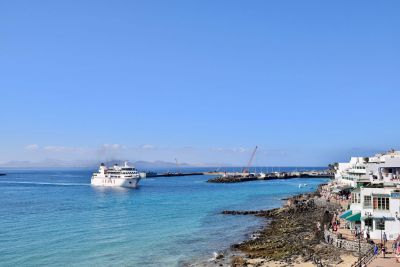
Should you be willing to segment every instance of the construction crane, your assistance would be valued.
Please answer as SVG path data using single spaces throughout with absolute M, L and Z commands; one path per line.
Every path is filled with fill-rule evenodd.
M 243 167 L 242 173 L 247 173 L 247 174 L 249 173 L 249 169 L 253 160 L 258 147 L 256 146 L 253 151 L 246 167 L 244 169 Z

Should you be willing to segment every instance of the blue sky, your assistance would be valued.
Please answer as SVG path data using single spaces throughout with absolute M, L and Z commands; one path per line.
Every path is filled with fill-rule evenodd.
M 160 160 L 173 161 L 176 156 L 181 162 L 245 164 L 255 144 L 261 147 L 255 162 L 260 165 L 324 165 L 334 161 L 345 160 L 351 155 L 364 155 L 392 148 L 400 148 L 399 100 L 400 94 L 400 3 L 396 1 L 106 1 L 17 1 L 0 2 L 0 81 L 1 103 L 0 162 L 15 160 L 39 161 L 49 159 L 75 160 L 117 157 L 139 160 Z

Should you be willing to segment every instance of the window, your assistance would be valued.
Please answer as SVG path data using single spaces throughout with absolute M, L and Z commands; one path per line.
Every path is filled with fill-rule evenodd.
M 360 200 L 360 194 L 358 193 L 352 193 L 352 203 L 360 203 L 361 198 Z
M 369 218 L 365 219 L 364 224 L 365 222 L 365 228 L 367 228 L 372 229 L 373 227 L 373 222 L 371 218 L 367 219 Z
M 364 208 L 371 208 L 372 206 L 372 200 L 371 196 L 364 196 Z
M 384 210 L 389 210 L 389 198 L 387 197 L 374 197 L 373 200 L 373 209 Z
M 385 230 L 385 221 L 382 221 L 379 220 L 375 221 L 375 230 Z

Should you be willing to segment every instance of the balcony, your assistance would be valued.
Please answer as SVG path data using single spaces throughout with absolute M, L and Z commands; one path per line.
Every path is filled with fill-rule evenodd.
M 348 173 L 359 174 L 366 174 L 366 169 L 357 169 L 353 168 L 353 169 L 348 170 Z

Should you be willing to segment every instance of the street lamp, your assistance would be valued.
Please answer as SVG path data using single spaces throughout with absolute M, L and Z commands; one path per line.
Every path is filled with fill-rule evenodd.
M 362 261 L 361 248 L 361 235 L 362 231 L 361 230 L 361 225 L 360 227 L 356 232 L 358 235 L 358 248 L 359 258 L 358 263 L 359 261 L 359 267 L 363 266 L 362 265 Z M 372 215 L 372 213 L 370 212 L 365 212 L 365 216 L 367 217 L 368 223 L 368 235 L 370 229 L 369 220 L 371 219 Z M 365 223 L 365 220 L 364 221 Z M 365 224 L 364 225 L 365 227 Z
M 370 212 L 365 212 L 365 216 L 367 217 L 368 223 L 368 228 L 367 232 L 369 236 L 370 230 L 370 221 L 372 217 L 372 213 Z M 365 220 L 364 221 L 365 223 Z
M 382 233 L 384 225 L 384 220 L 382 217 L 379 221 L 379 223 L 381 231 L 381 244 L 383 247 L 383 240 Z

